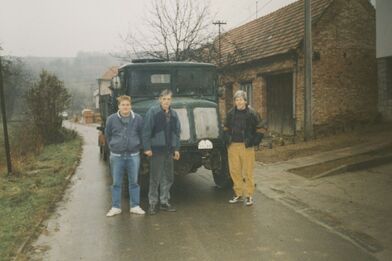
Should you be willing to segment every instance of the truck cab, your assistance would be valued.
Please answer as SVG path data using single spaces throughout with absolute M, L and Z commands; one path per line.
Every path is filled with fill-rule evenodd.
M 174 169 L 176 175 L 184 175 L 195 172 L 201 167 L 211 170 L 215 183 L 219 187 L 224 187 L 230 185 L 230 179 L 228 170 L 227 153 L 223 138 L 223 131 L 220 116 L 218 102 L 217 77 L 216 67 L 212 64 L 187 62 L 164 62 L 138 61 L 120 67 L 117 75 L 113 80 L 112 96 L 110 100 L 111 104 L 102 107 L 110 109 L 102 113 L 103 123 L 101 128 L 103 132 L 107 116 L 117 111 L 116 98 L 120 95 L 129 95 L 132 99 L 132 110 L 144 117 L 149 108 L 159 103 L 159 95 L 163 89 L 169 89 L 173 92 L 172 109 L 177 112 L 181 125 L 181 132 L 180 136 L 181 144 L 180 152 L 181 156 L 180 160 L 175 162 Z M 145 176 L 149 174 L 147 159 L 142 159 L 141 171 L 140 175 Z M 102 151 L 108 153 L 107 145 Z

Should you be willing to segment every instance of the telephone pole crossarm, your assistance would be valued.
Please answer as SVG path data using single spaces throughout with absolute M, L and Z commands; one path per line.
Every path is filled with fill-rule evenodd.
M 213 22 L 214 25 L 218 25 L 218 64 L 221 65 L 221 26 L 227 24 L 226 22 L 218 20 L 219 21 Z

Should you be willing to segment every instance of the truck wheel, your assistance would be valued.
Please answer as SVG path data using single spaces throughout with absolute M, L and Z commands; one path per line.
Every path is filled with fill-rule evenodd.
M 225 151 L 220 155 L 222 155 L 221 160 L 221 165 L 220 169 L 214 170 L 212 171 L 213 177 L 215 183 L 218 188 L 229 188 L 232 186 L 232 182 L 229 171 L 227 156 L 226 151 Z

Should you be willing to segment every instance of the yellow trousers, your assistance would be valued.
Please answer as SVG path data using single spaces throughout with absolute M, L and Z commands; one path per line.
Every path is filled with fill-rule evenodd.
M 244 143 L 232 143 L 228 148 L 228 158 L 230 171 L 230 175 L 234 183 L 233 188 L 235 195 L 238 196 L 252 197 L 254 193 L 255 186 L 254 181 L 254 177 L 253 173 L 255 160 L 255 154 L 254 147 L 246 148 Z

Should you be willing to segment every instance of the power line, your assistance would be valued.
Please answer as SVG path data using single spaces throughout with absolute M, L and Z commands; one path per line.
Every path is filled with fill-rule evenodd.
M 264 5 L 263 4 L 260 8 L 256 8 L 256 17 L 258 13 L 263 10 L 266 6 L 272 2 L 272 0 L 267 1 Z M 253 17 L 253 14 L 249 16 L 245 19 L 238 23 L 234 26 L 232 27 L 234 28 L 244 23 Z M 258 4 L 257 5 L 258 7 Z

